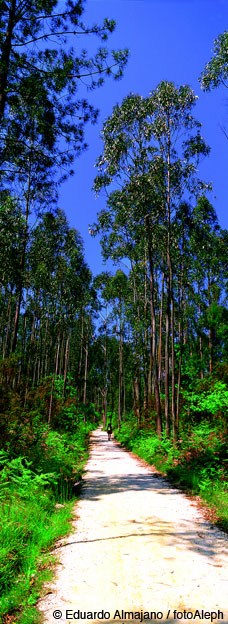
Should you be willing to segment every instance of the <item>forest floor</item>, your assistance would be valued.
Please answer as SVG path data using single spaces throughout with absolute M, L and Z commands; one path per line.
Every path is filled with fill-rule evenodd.
M 149 465 L 121 448 L 115 440 L 107 441 L 107 433 L 99 429 L 92 433 L 90 452 L 81 498 L 76 504 L 73 531 L 67 538 L 56 544 L 54 552 L 58 557 L 55 579 L 45 590 L 45 596 L 39 600 L 38 607 L 43 614 L 45 624 L 52 624 L 58 619 L 62 624 L 77 619 L 84 619 L 84 611 L 90 619 L 109 622 L 140 621 L 138 616 L 130 620 L 123 612 L 144 612 L 146 620 L 148 612 L 152 612 L 152 620 L 170 623 L 192 619 L 197 622 L 221 622 L 228 624 L 228 537 L 208 522 L 196 502 L 172 486 Z

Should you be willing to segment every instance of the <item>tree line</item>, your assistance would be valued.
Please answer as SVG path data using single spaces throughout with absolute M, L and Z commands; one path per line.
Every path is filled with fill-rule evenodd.
M 87 393 L 88 344 L 93 333 L 92 309 L 96 298 L 92 287 L 91 274 L 84 258 L 82 241 L 78 232 L 70 228 L 65 215 L 58 205 L 58 188 L 74 171 L 74 161 L 87 146 L 84 134 L 86 122 L 96 123 L 98 112 L 85 97 L 84 92 L 101 86 L 107 77 L 121 78 L 128 55 L 128 50 L 110 50 L 106 43 L 109 36 L 116 29 L 114 20 L 105 18 L 102 24 L 86 24 L 83 19 L 85 7 L 82 0 L 67 0 L 60 9 L 56 0 L 37 2 L 10 0 L 1 4 L 0 75 L 0 138 L 1 268 L 1 354 L 7 383 L 18 389 L 23 378 L 24 405 L 29 385 L 35 387 L 44 376 L 62 374 L 65 381 L 68 370 L 79 380 L 79 394 L 85 404 Z M 92 56 L 79 44 L 83 37 L 84 41 L 94 38 L 101 42 Z M 52 397 L 50 398 L 49 417 L 50 422 Z M 6 367 L 7 357 L 13 365 Z
M 210 148 L 202 137 L 201 124 L 193 114 L 197 98 L 189 86 L 163 81 L 146 98 L 131 93 L 115 108 L 102 127 L 103 151 L 98 160 L 94 189 L 97 194 L 105 190 L 107 201 L 90 230 L 93 235 L 100 234 L 103 258 L 112 260 L 118 269 L 112 274 L 105 272 L 93 278 L 84 258 L 83 245 L 79 232 L 69 226 L 65 213 L 58 205 L 58 188 L 73 172 L 73 161 L 85 149 L 84 126 L 89 121 L 95 123 L 98 113 L 80 93 L 84 81 L 93 89 L 101 85 L 107 76 L 121 77 L 127 60 L 128 50 L 110 51 L 104 43 L 115 27 L 113 20 L 105 19 L 103 24 L 88 26 L 82 20 L 84 8 L 81 0 L 68 0 L 60 12 L 56 1 L 23 3 L 18 0 L 3 3 L 1 14 L 1 59 L 0 104 L 1 142 L 0 197 L 1 202 L 0 227 L 1 298 L 0 323 L 2 384 L 9 384 L 20 394 L 25 408 L 29 389 L 37 387 L 43 378 L 50 377 L 50 395 L 47 416 L 49 424 L 53 417 L 53 390 L 56 377 L 63 376 L 63 397 L 69 375 L 78 392 L 78 398 L 84 405 L 92 401 L 107 421 L 107 414 L 117 413 L 119 428 L 127 412 L 133 410 L 139 427 L 156 427 L 158 437 L 164 431 L 176 441 L 179 436 L 181 410 L 192 379 L 203 379 L 217 370 L 218 364 L 227 361 L 228 340 L 227 327 L 227 231 L 219 226 L 215 210 L 210 201 L 210 184 L 197 176 L 201 159 L 209 156 Z M 202 87 L 208 91 L 227 78 L 226 44 L 228 35 L 224 32 L 215 43 L 215 54 L 201 76 Z M 101 38 L 102 44 L 92 58 L 84 50 L 76 54 L 72 45 L 72 36 L 77 43 L 80 36 Z

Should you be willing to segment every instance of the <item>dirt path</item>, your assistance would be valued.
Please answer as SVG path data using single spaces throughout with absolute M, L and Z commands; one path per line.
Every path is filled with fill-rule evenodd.
M 39 608 L 45 614 L 44 623 L 53 624 L 58 618 L 61 623 L 83 619 L 86 611 L 88 619 L 119 623 L 129 619 L 122 611 L 143 612 L 153 612 L 152 620 L 170 623 L 192 619 L 196 622 L 221 622 L 228 624 L 228 563 L 227 538 L 219 531 L 206 522 L 195 505 L 181 493 L 168 484 L 164 479 L 158 479 L 151 468 L 144 465 L 121 448 L 113 441 L 107 442 L 107 434 L 99 429 L 93 433 L 91 452 L 81 498 L 76 507 L 76 519 L 74 523 L 74 531 L 65 541 L 64 545 L 55 551 L 59 556 L 56 578 L 47 595 L 39 603 Z M 59 610 L 63 614 L 57 613 L 53 617 L 53 610 Z M 132 621 L 139 622 L 139 614 Z M 101 614 L 102 609 L 107 616 Z

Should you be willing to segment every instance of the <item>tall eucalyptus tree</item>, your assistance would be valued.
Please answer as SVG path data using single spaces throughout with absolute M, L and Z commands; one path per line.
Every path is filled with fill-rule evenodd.
M 151 337 L 151 357 L 153 373 L 153 387 L 155 395 L 157 416 L 157 431 L 161 433 L 161 412 L 157 365 L 157 326 L 155 305 L 156 293 L 154 258 L 158 249 L 165 268 L 166 294 L 165 370 L 165 407 L 166 429 L 169 435 L 170 347 L 171 353 L 172 387 L 171 391 L 173 431 L 175 437 L 176 422 L 175 371 L 175 336 L 172 251 L 172 225 L 178 205 L 187 195 L 195 195 L 196 189 L 204 189 L 206 185 L 197 179 L 197 168 L 200 156 L 210 153 L 200 133 L 200 125 L 191 114 L 197 98 L 188 86 L 175 87 L 174 83 L 162 82 L 147 98 L 131 95 L 124 99 L 122 105 L 114 107 L 112 116 L 105 122 L 102 133 L 104 144 L 103 153 L 97 162 L 98 172 L 94 184 L 94 189 L 98 194 L 104 187 L 108 193 L 107 208 L 99 214 L 97 229 L 104 233 L 102 244 L 105 255 L 113 257 L 112 248 L 116 241 L 115 258 L 127 256 L 130 260 L 140 237 L 144 241 L 150 285 Z M 123 246 L 123 229 L 125 242 Z

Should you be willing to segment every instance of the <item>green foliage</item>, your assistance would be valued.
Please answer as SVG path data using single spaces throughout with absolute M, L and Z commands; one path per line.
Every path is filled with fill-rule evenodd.
M 55 379 L 54 395 L 56 412 L 58 416 L 53 423 L 56 429 L 47 426 L 47 399 L 50 392 L 50 378 L 46 378 L 35 391 L 30 391 L 26 408 L 22 405 L 20 397 L 11 392 L 3 438 L 4 448 L 0 452 L 0 499 L 1 503 L 0 514 L 0 589 L 2 596 L 0 603 L 0 615 L 15 613 L 21 604 L 22 610 L 19 623 L 37 622 L 37 614 L 33 607 L 39 596 L 41 586 L 47 575 L 46 568 L 50 568 L 44 554 L 55 540 L 69 531 L 72 506 L 69 502 L 73 495 L 74 483 L 80 481 L 87 456 L 89 433 L 93 429 L 97 416 L 93 404 L 86 405 L 86 421 L 84 425 L 85 416 L 80 410 L 77 391 L 72 385 L 69 377 L 66 386 L 66 396 L 62 397 L 64 381 L 60 376 Z
M 221 381 L 214 382 L 214 388 L 210 390 L 198 392 L 183 392 L 183 396 L 188 402 L 189 407 L 192 412 L 207 412 L 213 415 L 213 416 L 219 412 L 223 412 L 224 416 L 227 414 L 228 406 L 228 392 L 227 385 Z
M 56 0 L 35 0 L 26 7 L 26 16 L 18 10 L 17 3 L 11 2 L 9 6 L 3 5 L 1 13 L 0 66 L 2 77 L 0 95 L 0 118 L 8 130 L 8 136 L 3 133 L 3 153 L 7 161 L 12 160 L 20 166 L 20 175 L 27 164 L 27 155 L 31 154 L 33 145 L 33 160 L 47 169 L 55 163 L 62 164 L 64 168 L 72 166 L 73 156 L 78 155 L 86 146 L 84 139 L 84 124 L 90 119 L 95 123 L 98 112 L 85 98 L 79 98 L 77 92 L 81 73 L 88 87 L 93 89 L 102 85 L 106 76 L 112 75 L 116 80 L 122 76 L 128 54 L 128 50 L 117 50 L 111 51 L 104 45 L 98 48 L 91 57 L 84 48 L 80 52 L 77 40 L 79 35 L 90 36 L 106 41 L 115 28 L 115 21 L 107 18 L 99 25 L 85 25 L 82 20 L 85 4 L 80 0 L 73 3 L 64 2 L 56 16 Z M 41 191 L 41 181 L 38 176 L 37 185 Z M 18 54 L 13 53 L 16 44 Z M 33 167 L 33 179 L 37 173 Z M 72 36 L 75 43 L 71 45 Z
M 38 600 L 41 583 L 48 578 L 44 573 L 48 560 L 44 553 L 55 541 L 70 530 L 71 506 L 70 503 L 59 509 L 55 508 L 54 500 L 47 490 L 43 488 L 33 491 L 30 486 L 30 499 L 21 499 L 15 490 L 14 497 L 11 493 L 11 504 L 6 500 L 1 504 L 0 515 L 0 540 L 1 544 L 0 565 L 1 570 L 0 581 L 1 598 L 0 603 L 0 616 L 16 612 L 19 606 L 27 608 Z
M 227 52 L 228 44 L 228 32 L 226 31 L 218 36 L 214 42 L 214 46 L 213 55 L 210 61 L 206 65 L 200 77 L 201 85 L 204 91 L 209 91 L 214 88 L 216 88 L 221 84 L 227 86 L 226 83 L 228 75 L 228 56 Z
M 37 474 L 30 469 L 31 463 L 26 460 L 26 458 L 20 456 L 14 459 L 10 459 L 6 452 L 0 450 L 0 499 L 4 500 L 6 496 L 9 500 L 12 494 L 13 496 L 16 488 L 18 496 L 22 499 L 29 499 L 44 486 L 49 486 L 52 484 L 56 484 L 56 474 L 48 473 Z
M 65 434 L 61 434 L 49 429 L 44 429 L 41 437 L 39 451 L 40 461 L 32 460 L 37 472 L 31 469 L 31 462 L 20 456 L 10 460 L 8 452 L 2 451 L 0 455 L 0 498 L 1 502 L 0 519 L 1 566 L 0 587 L 2 594 L 0 605 L 0 614 L 15 612 L 19 605 L 26 606 L 35 604 L 39 595 L 39 584 L 40 557 L 42 552 L 47 550 L 54 541 L 69 530 L 70 507 L 66 502 L 72 495 L 73 482 L 78 481 L 81 477 L 85 460 L 87 456 L 87 446 L 88 434 L 93 425 L 81 425 L 74 439 Z
M 134 439 L 138 434 L 138 431 L 137 426 L 134 419 L 133 414 L 130 415 L 128 420 L 125 422 L 121 424 L 121 427 L 119 432 L 118 429 L 118 418 L 115 413 L 114 418 L 112 418 L 112 421 L 114 425 L 114 434 L 116 438 L 117 438 L 119 442 L 131 450 L 131 445 Z
M 155 463 L 156 466 L 163 470 L 167 470 L 171 462 L 179 455 L 179 451 L 173 446 L 172 441 L 168 438 L 164 431 L 161 440 L 157 435 L 149 433 L 132 426 L 132 422 L 127 422 L 121 425 L 120 431 L 115 431 L 115 437 L 125 446 L 130 450 L 137 454 L 149 463 Z

